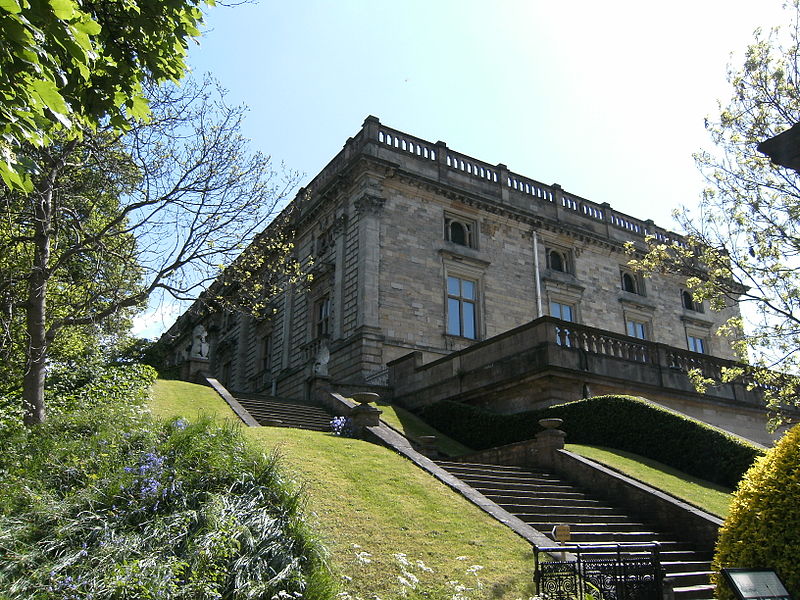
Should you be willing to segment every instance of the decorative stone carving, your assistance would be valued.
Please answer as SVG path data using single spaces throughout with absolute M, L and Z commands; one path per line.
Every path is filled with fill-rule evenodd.
M 315 360 L 314 366 L 313 368 L 315 376 L 326 377 L 328 376 L 328 364 L 330 360 L 330 353 L 327 342 L 323 339 L 320 344 Z
M 207 359 L 209 352 L 208 334 L 205 328 L 199 323 L 193 330 L 191 350 L 190 358 L 200 358 Z
M 385 203 L 385 199 L 377 195 L 366 193 L 355 201 L 355 208 L 359 215 L 377 215 L 383 210 Z

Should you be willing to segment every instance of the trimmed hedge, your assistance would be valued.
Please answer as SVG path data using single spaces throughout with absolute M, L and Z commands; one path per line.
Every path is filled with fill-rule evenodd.
M 722 568 L 770 568 L 776 571 L 794 598 L 800 597 L 800 497 L 800 426 L 795 426 L 781 438 L 775 446 L 748 471 L 734 494 L 729 515 L 721 528 L 713 564 L 717 580 L 717 597 L 726 600 L 732 600 L 734 595 L 718 572 Z
M 684 417 L 630 396 L 601 396 L 549 407 L 545 409 L 507 415 L 498 414 L 458 402 L 444 401 L 426 408 L 420 416 L 435 428 L 466 445 L 479 450 L 530 439 L 540 430 L 537 420 L 548 417 L 563 418 L 568 442 L 602 446 L 635 453 L 709 481 L 733 488 L 762 451 L 756 446 L 720 431 L 694 419 Z

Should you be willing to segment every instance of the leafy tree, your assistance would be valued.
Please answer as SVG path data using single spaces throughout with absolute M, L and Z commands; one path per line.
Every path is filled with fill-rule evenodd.
M 202 18 L 201 6 L 215 4 L 213 0 L 0 0 L 0 170 L 0 176 L 8 186 L 31 191 L 33 183 L 30 176 L 40 168 L 22 148 L 27 144 L 39 147 L 49 145 L 57 135 L 79 136 L 103 122 L 124 129 L 132 120 L 148 114 L 142 86 L 148 82 L 177 81 L 185 71 L 188 39 L 198 36 Z
M 229 106 L 211 81 L 200 85 L 190 81 L 180 87 L 169 85 L 157 87 L 150 93 L 151 119 L 134 124 L 121 136 L 111 124 L 81 138 L 59 140 L 44 148 L 28 147 L 29 154 L 43 168 L 33 177 L 34 191 L 28 194 L 8 189 L 0 213 L 4 226 L 0 256 L 14 256 L 3 264 L 0 321 L 9 343 L 3 345 L 7 355 L 24 357 L 22 389 L 28 424 L 44 421 L 44 379 L 49 356 L 58 343 L 87 330 L 117 332 L 114 322 L 145 303 L 151 294 L 161 292 L 178 299 L 191 299 L 200 287 L 218 278 L 221 267 L 229 264 L 277 213 L 282 199 L 295 183 L 295 176 L 274 173 L 267 157 L 249 152 L 247 141 L 239 132 L 244 109 Z M 242 295 L 258 308 L 258 300 L 271 296 L 282 282 L 298 274 L 291 244 L 285 243 L 280 220 L 257 237 L 258 256 L 234 262 L 225 272 L 227 287 L 238 286 L 251 291 Z M 214 302 L 216 292 L 205 296 Z
M 800 386 L 796 377 L 800 363 L 800 178 L 795 171 L 776 166 L 756 149 L 759 143 L 778 134 L 800 121 L 800 3 L 796 0 L 787 7 L 790 18 L 785 28 L 776 27 L 765 34 L 757 29 L 754 42 L 747 48 L 742 68 L 729 70 L 728 79 L 734 91 L 729 104 L 720 107 L 719 118 L 707 119 L 707 127 L 716 148 L 696 154 L 696 161 L 708 183 L 697 209 L 676 212 L 678 222 L 688 234 L 685 245 L 659 243 L 651 239 L 649 254 L 633 263 L 644 271 L 669 270 L 684 274 L 697 302 L 706 298 L 716 310 L 739 300 L 748 326 L 739 317 L 731 319 L 719 332 L 731 336 L 741 361 L 753 363 L 753 369 L 730 368 L 722 374 L 725 381 L 743 377 L 750 385 L 762 387 L 778 417 L 782 408 L 798 406 Z M 696 372 L 696 382 L 701 386 L 715 383 Z
M 800 512 L 797 505 L 800 492 L 800 426 L 795 426 L 771 449 L 748 470 L 734 494 L 729 515 L 721 528 L 714 559 L 715 576 L 717 585 L 717 597 L 726 600 L 733 600 L 734 594 L 724 582 L 719 570 L 723 568 L 749 568 L 758 567 L 774 569 L 782 579 L 791 595 L 796 598 L 800 591 L 800 563 L 796 560 L 800 549 Z

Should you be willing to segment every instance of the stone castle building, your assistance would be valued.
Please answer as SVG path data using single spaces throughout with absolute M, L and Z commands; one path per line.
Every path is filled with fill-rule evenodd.
M 651 398 L 670 385 L 686 399 L 679 409 L 700 414 L 753 403 L 743 387 L 720 390 L 715 399 L 697 396 L 684 374 L 690 367 L 717 370 L 735 357 L 726 339 L 715 335 L 716 328 L 739 310 L 735 305 L 717 314 L 693 299 L 681 277 L 662 275 L 644 278 L 630 270 L 624 244 L 629 241 L 644 249 L 645 235 L 680 244 L 680 237 L 654 225 L 577 196 L 510 171 L 504 164 L 492 165 L 451 150 L 444 142 L 432 143 L 390 128 L 371 115 L 353 138 L 293 201 L 297 258 L 313 257 L 313 283 L 292 287 L 272 302 L 274 316 L 261 322 L 240 314 L 216 314 L 193 307 L 166 334 L 175 364 L 196 362 L 233 391 L 260 392 L 291 398 L 308 398 L 320 382 L 343 391 L 375 385 L 414 407 L 424 398 L 458 397 L 506 411 L 609 391 L 637 393 Z M 448 365 L 449 375 L 432 376 L 428 364 Z M 481 354 L 480 367 L 464 368 L 464 359 Z M 500 384 L 492 371 L 514 379 L 516 385 Z M 529 358 L 510 375 L 506 371 L 522 356 Z M 726 427 L 741 417 L 731 416 L 721 421 Z M 479 378 L 469 390 L 463 387 L 470 377 Z

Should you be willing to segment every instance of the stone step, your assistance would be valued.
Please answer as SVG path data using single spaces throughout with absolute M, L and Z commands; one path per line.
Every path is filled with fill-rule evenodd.
M 579 508 L 608 508 L 606 505 L 597 500 L 585 497 L 581 498 L 562 498 L 556 497 L 536 498 L 523 495 L 517 495 L 505 493 L 501 491 L 486 491 L 478 490 L 488 498 L 501 505 L 515 505 L 531 507 L 536 507 L 542 510 L 560 508 L 566 509 Z
M 567 505 L 563 506 L 557 506 L 549 504 L 543 504 L 539 501 L 533 501 L 523 498 L 516 498 L 508 502 L 495 502 L 500 505 L 506 510 L 515 514 L 536 514 L 547 515 L 548 517 L 579 520 L 582 516 L 588 519 L 603 518 L 628 520 L 630 517 L 618 509 L 598 504 L 584 504 L 580 506 Z
M 330 431 L 330 423 L 332 416 L 322 408 L 298 403 L 250 395 L 236 395 L 237 400 L 262 426 L 277 426 L 299 428 L 320 431 Z
M 707 560 L 703 553 L 699 553 L 691 549 L 674 549 L 660 552 L 661 565 L 670 573 L 695 570 L 705 570 L 710 568 L 710 559 Z M 616 556 L 616 552 L 612 551 L 599 551 L 585 550 L 592 544 L 581 544 L 584 549 L 582 556 L 587 560 L 605 559 L 610 560 Z M 641 557 L 649 556 L 649 553 L 628 553 L 632 556 L 640 555 Z
M 497 482 L 510 483 L 518 482 L 521 483 L 531 483 L 557 485 L 567 485 L 569 484 L 560 483 L 557 478 L 543 474 L 519 472 L 497 471 L 485 469 L 483 470 L 476 469 L 468 470 L 464 470 L 449 468 L 450 473 L 457 474 L 461 477 Z
M 454 461 L 449 461 L 443 460 L 436 463 L 449 470 L 452 468 L 457 469 L 473 470 L 478 469 L 487 469 L 512 473 L 512 472 L 531 474 L 529 473 L 540 474 L 552 477 L 552 475 L 546 472 L 522 468 L 522 467 L 510 465 L 497 465 L 485 463 L 477 463 Z
M 581 524 L 602 524 L 608 527 L 612 527 L 618 524 L 623 525 L 634 523 L 629 516 L 621 514 L 595 513 L 582 513 L 575 510 L 558 514 L 552 512 L 519 510 L 514 512 L 519 518 L 529 523 L 559 524 L 564 523 L 572 525 Z
M 569 485 L 546 481 L 516 480 L 504 480 L 497 478 L 470 476 L 462 476 L 461 479 L 476 488 L 497 489 L 504 489 L 516 491 L 547 492 L 552 492 L 556 493 L 560 492 L 569 493 L 574 492 L 575 488 Z
M 661 564 L 667 574 L 676 576 L 684 574 L 686 572 L 702 572 L 711 574 L 711 561 L 694 561 L 688 560 L 684 561 L 662 560 Z
M 529 519 L 524 513 L 515 515 L 522 520 L 540 531 L 545 532 L 551 531 L 554 525 L 565 524 L 569 525 L 572 534 L 585 532 L 604 531 L 627 532 L 635 532 L 646 531 L 647 527 L 644 524 L 631 521 L 625 522 L 608 522 L 602 521 L 577 523 L 561 519 L 554 519 L 550 520 L 546 519 Z
M 684 571 L 670 573 L 669 575 L 674 581 L 674 587 L 686 588 L 701 585 L 709 585 L 710 577 L 714 572 L 707 568 L 706 570 Z
M 674 587 L 675 600 L 700 600 L 713 599 L 715 594 L 715 585 L 708 583 L 704 584 L 681 587 Z
M 659 541 L 657 532 L 645 530 L 627 531 L 619 531 L 615 530 L 572 531 L 570 543 L 582 545 L 588 543 L 649 543 Z
M 534 500 L 567 500 L 587 500 L 591 499 L 586 494 L 576 491 L 560 490 L 556 491 L 532 489 L 521 489 L 511 486 L 489 486 L 473 485 L 473 487 L 488 497 L 502 494 L 506 496 L 529 497 Z M 469 484 L 469 480 L 464 481 Z
M 615 560 L 621 551 L 624 556 L 652 556 L 642 545 L 659 542 L 659 557 L 665 572 L 676 578 L 676 599 L 681 600 L 699 600 L 710 596 L 708 590 L 714 588 L 709 583 L 710 557 L 696 551 L 688 544 L 671 540 L 630 516 L 553 475 L 540 472 L 529 472 L 522 468 L 471 463 L 440 462 L 439 464 L 505 509 L 548 536 L 554 525 L 564 523 L 569 524 L 571 529 L 571 544 L 581 546 L 581 556 L 587 560 Z

